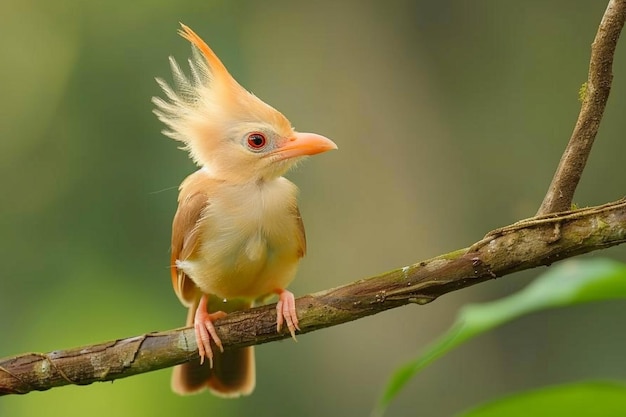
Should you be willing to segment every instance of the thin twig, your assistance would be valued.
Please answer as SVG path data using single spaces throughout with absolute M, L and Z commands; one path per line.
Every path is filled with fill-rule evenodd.
M 568 210 L 572 203 L 575 191 L 581 177 L 600 125 L 611 87 L 613 58 L 618 40 L 626 18 L 626 0 L 610 0 L 599 27 L 591 48 L 591 56 L 588 77 L 583 93 L 583 101 L 577 122 L 569 142 L 564 152 L 546 195 L 536 215 L 543 215 Z
M 357 281 L 337 288 L 301 297 L 296 302 L 302 334 L 361 318 L 411 303 L 426 304 L 447 293 L 519 271 L 551 263 L 580 254 L 620 244 L 626 242 L 626 199 L 605 205 L 562 213 L 518 223 L 489 233 L 486 238 L 467 248 L 446 254 L 374 277 Z M 83 385 L 98 381 L 108 381 L 173 366 L 191 360 L 199 360 L 193 329 L 179 329 L 165 332 L 155 333 L 62 351 L 24 354 L 0 360 L 0 395 L 21 394 L 71 384 Z M 226 350 L 270 342 L 290 337 L 288 332 L 276 333 L 276 319 L 275 304 L 230 314 L 216 323 L 216 329 Z

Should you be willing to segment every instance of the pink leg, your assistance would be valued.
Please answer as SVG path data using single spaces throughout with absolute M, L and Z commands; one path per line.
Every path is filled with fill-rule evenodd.
M 288 328 L 293 339 L 296 340 L 295 333 L 295 329 L 300 330 L 296 311 L 294 294 L 289 291 L 282 289 L 275 291 L 280 296 L 276 307 L 277 313 L 277 331 L 280 332 L 284 322 L 286 322 Z
M 194 320 L 194 325 L 196 340 L 200 357 L 200 363 L 203 364 L 205 356 L 208 357 L 211 369 L 213 366 L 213 354 L 210 342 L 212 338 L 217 347 L 223 352 L 224 350 L 221 342 L 215 330 L 213 323 L 215 321 L 226 316 L 226 312 L 220 311 L 210 314 L 207 311 L 208 296 L 203 293 L 196 310 Z

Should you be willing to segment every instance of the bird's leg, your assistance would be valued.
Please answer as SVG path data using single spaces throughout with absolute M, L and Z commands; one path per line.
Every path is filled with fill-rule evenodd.
M 296 311 L 294 294 L 284 289 L 279 289 L 275 291 L 279 297 L 276 308 L 277 312 L 277 332 L 280 332 L 284 322 L 286 322 L 288 328 L 293 339 L 296 340 L 295 333 L 295 329 L 300 330 Z
M 213 322 L 226 316 L 226 312 L 220 311 L 209 314 L 207 310 L 208 296 L 204 293 L 200 300 L 194 316 L 194 326 L 197 345 L 200 358 L 200 363 L 203 364 L 205 356 L 209 358 L 209 362 L 211 369 L 213 366 L 213 352 L 211 346 L 211 338 L 222 353 L 224 350 L 221 341 L 216 332 Z

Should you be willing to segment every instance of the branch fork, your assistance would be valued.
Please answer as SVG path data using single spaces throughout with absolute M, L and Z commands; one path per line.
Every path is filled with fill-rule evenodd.
M 465 248 L 373 277 L 299 298 L 296 304 L 302 334 L 354 320 L 408 304 L 426 304 L 447 293 L 515 272 L 553 263 L 570 257 L 620 244 L 626 242 L 626 199 L 580 210 L 570 210 L 574 194 L 598 131 L 609 94 L 612 80 L 612 64 L 617 42 L 626 18 L 626 0 L 610 0 L 592 46 L 587 85 L 576 125 L 545 197 L 536 216 L 490 232 L 481 240 Z M 173 366 L 199 357 L 193 328 L 181 328 L 44 354 L 28 353 L 0 359 L 0 395 L 21 394 L 71 384 L 82 385 L 100 381 L 109 381 Z M 225 350 L 275 341 L 291 337 L 288 331 L 276 333 L 276 305 L 268 305 L 230 314 L 214 323 Z

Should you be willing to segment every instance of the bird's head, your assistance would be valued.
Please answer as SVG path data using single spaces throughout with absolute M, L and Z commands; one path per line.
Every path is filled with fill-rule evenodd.
M 241 182 L 274 178 L 284 174 L 299 158 L 338 148 L 331 140 L 317 134 L 296 132 L 286 118 L 278 111 L 247 91 L 232 77 L 219 59 L 203 40 L 188 27 L 181 24 L 180 34 L 193 44 L 193 55 L 189 62 L 191 77 L 185 75 L 175 60 L 170 57 L 175 87 L 171 88 L 164 80 L 157 79 L 168 100 L 155 97 L 153 101 L 156 106 L 155 113 L 168 128 L 164 134 L 183 143 L 195 162 L 209 170 L 213 176 L 235 182 Z

